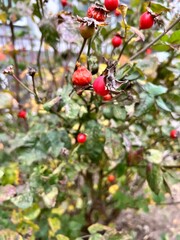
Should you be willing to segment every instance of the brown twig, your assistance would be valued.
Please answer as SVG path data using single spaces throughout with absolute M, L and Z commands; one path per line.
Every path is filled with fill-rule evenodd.
M 86 43 L 87 39 L 83 39 L 83 41 L 80 51 L 76 60 L 75 65 L 74 72 L 76 69 L 76 64 L 78 61 L 82 53 Z
M 35 96 L 35 93 L 30 89 L 23 83 L 21 81 L 15 74 L 12 74 L 13 78 L 22 86 L 29 92 Z

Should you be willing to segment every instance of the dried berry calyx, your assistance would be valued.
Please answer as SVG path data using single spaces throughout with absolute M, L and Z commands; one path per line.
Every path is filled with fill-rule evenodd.
M 82 66 L 78 66 L 77 70 L 73 73 L 72 79 L 72 83 L 75 85 L 80 86 L 84 86 L 90 84 L 90 83 L 92 79 L 92 75 L 91 73 L 86 67 Z
M 94 18 L 96 20 L 102 22 L 100 21 L 105 21 L 107 17 L 107 13 L 109 12 L 104 6 L 98 3 L 96 3 L 94 4 L 88 8 L 87 15 L 90 18 Z

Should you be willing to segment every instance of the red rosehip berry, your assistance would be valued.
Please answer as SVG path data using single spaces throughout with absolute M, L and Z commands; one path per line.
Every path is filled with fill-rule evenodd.
M 121 15 L 121 11 L 119 9 L 115 9 L 114 14 L 116 15 L 114 16 L 118 16 L 117 17 Z
M 95 31 L 95 30 L 94 26 L 89 26 L 86 24 L 81 24 L 80 29 L 79 27 L 79 31 L 81 35 L 84 39 L 87 39 L 92 37 Z
M 120 35 L 118 34 L 116 34 L 112 39 L 112 46 L 113 44 L 114 48 L 119 47 L 122 43 L 123 41 Z
M 146 54 L 148 55 L 152 53 L 152 49 L 151 48 L 147 48 L 149 49 L 146 49 Z
M 104 96 L 108 94 L 109 92 L 108 88 L 107 90 L 106 88 L 105 79 L 104 81 L 104 76 L 98 76 L 100 77 L 96 78 L 93 84 L 93 88 L 96 93 L 101 96 Z
M 61 0 L 61 3 L 63 7 L 67 6 L 68 4 L 67 0 Z
M 139 26 L 140 29 L 148 29 L 152 27 L 154 23 L 154 17 L 150 14 L 152 13 L 147 12 L 143 13 L 140 17 Z
M 86 134 L 82 133 L 79 133 L 77 136 L 77 141 L 78 143 L 82 143 L 86 142 L 87 137 Z
M 113 11 L 118 7 L 119 1 L 117 0 L 105 0 L 104 3 L 105 6 L 107 10 L 112 11 Z
M 93 18 L 97 21 L 105 21 L 105 20 L 107 17 L 107 11 L 104 11 L 106 10 L 102 7 L 96 6 L 97 5 L 93 5 L 89 7 L 87 13 L 87 17 L 92 18 Z
M 170 131 L 170 136 L 172 139 L 176 139 L 178 136 L 178 131 L 175 129 L 174 129 Z
M 107 179 L 109 181 L 107 182 L 113 183 L 115 180 L 116 179 L 114 175 L 110 174 L 112 175 L 109 175 Z
M 103 97 L 104 102 L 105 101 L 109 101 L 113 98 L 112 97 L 110 93 L 108 94 L 104 96 Z
M 83 66 L 79 66 L 77 70 L 73 73 L 72 78 L 72 83 L 75 85 L 79 86 L 83 86 L 87 85 L 91 82 L 92 78 L 92 74 L 91 73 L 87 68 Z
M 26 119 L 27 115 L 27 112 L 24 110 L 22 110 L 18 112 L 18 118 Z

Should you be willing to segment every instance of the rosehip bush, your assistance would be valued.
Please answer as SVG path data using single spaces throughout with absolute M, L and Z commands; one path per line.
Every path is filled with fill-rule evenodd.
M 5 27 L 9 28 L 11 43 L 7 42 L 0 49 L 4 57 L 0 64 L 1 71 L 0 80 L 0 204 L 1 208 L 0 221 L 0 235 L 2 239 L 80 239 L 133 239 L 137 237 L 140 230 L 124 229 L 122 211 L 130 208 L 146 212 L 147 216 L 151 205 L 163 208 L 166 204 L 175 205 L 173 185 L 179 183 L 180 109 L 179 72 L 180 60 L 179 49 L 180 33 L 179 29 L 180 19 L 176 5 L 173 1 L 147 2 L 130 1 L 128 6 L 119 1 L 107 0 L 92 4 L 88 1 L 79 2 L 69 1 L 59 1 L 57 8 L 52 10 L 52 1 L 46 1 L 9 1 L 11 5 L 1 1 L 0 18 Z M 28 26 L 15 29 L 18 22 L 28 16 Z M 18 43 L 26 43 L 29 38 L 33 43 L 27 44 L 25 53 L 20 50 Z M 174 232 L 168 233 L 169 239 L 177 239 Z M 121 14 L 118 18 L 113 15 L 117 7 Z M 32 32 L 29 20 L 39 31 Z M 113 36 L 118 37 L 118 43 L 111 40 Z M 142 239 L 148 238 L 141 232 Z

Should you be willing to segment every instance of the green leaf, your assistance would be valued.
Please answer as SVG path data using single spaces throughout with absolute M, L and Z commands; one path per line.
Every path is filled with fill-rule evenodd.
M 144 90 L 152 96 L 158 96 L 167 92 L 168 89 L 165 87 L 160 85 L 156 85 L 151 83 L 148 83 L 144 85 L 143 88 Z
M 93 235 L 88 239 L 91 240 L 104 240 L 104 238 L 100 233 L 99 235 L 98 233 Z
M 52 156 L 56 158 L 57 157 L 59 156 L 61 149 L 65 146 L 65 142 L 68 142 L 68 144 L 66 144 L 69 148 L 70 142 L 70 141 L 66 131 L 65 130 L 59 131 L 53 131 L 55 130 L 48 132 L 46 136 L 48 137 L 49 143 L 49 151 L 52 155 Z
M 49 21 L 49 19 L 44 19 L 40 22 L 39 27 L 40 25 L 40 30 L 43 36 L 46 43 L 47 43 L 54 48 L 55 48 L 57 43 L 58 43 L 59 39 L 59 35 L 54 25 L 53 26 L 53 21 Z
M 89 233 L 93 234 L 98 232 L 101 231 L 102 231 L 107 227 L 103 225 L 98 223 L 96 223 L 94 224 L 89 227 L 88 228 Z
M 28 192 L 17 196 L 13 198 L 11 198 L 11 202 L 19 208 L 24 209 L 31 207 L 33 202 L 33 196 L 31 192 Z
M 164 177 L 163 179 L 163 183 L 165 192 L 169 193 L 172 197 L 172 194 L 170 186 L 168 182 Z
M 153 1 L 151 1 L 151 3 L 150 7 L 153 12 L 157 14 L 159 14 L 163 12 L 167 12 L 170 11 L 170 8 L 167 7 L 160 3 Z M 147 5 L 149 4 L 147 3 L 146 3 Z
M 26 165 L 29 166 L 34 162 L 41 161 L 44 159 L 46 159 L 47 155 L 42 151 L 38 149 L 34 148 L 26 148 L 22 149 L 18 151 L 19 155 L 18 160 L 22 162 Z
M 94 120 L 91 120 L 87 122 L 85 126 L 86 131 L 85 132 L 87 135 L 87 141 L 78 148 L 78 152 L 80 155 L 84 155 L 83 154 L 87 157 L 88 157 L 94 162 L 95 162 L 99 161 L 102 157 L 104 145 L 104 136 L 102 136 L 102 127 L 98 122 Z M 93 148 L 93 152 L 92 150 Z
M 138 117 L 142 115 L 148 111 L 149 111 L 151 107 L 152 107 L 154 102 L 154 98 L 148 94 L 142 93 L 140 95 L 140 102 L 136 107 L 135 112 L 135 116 Z
M 50 111 L 54 105 L 59 104 L 59 103 L 61 99 L 61 98 L 62 97 L 58 96 L 56 97 L 50 101 L 45 103 L 43 106 L 43 107 L 46 111 Z
M 169 45 L 163 44 L 155 44 L 157 45 L 153 45 L 152 48 L 152 49 L 156 51 L 161 51 L 159 52 L 164 51 L 168 51 L 171 47 Z
M 118 159 L 118 158 L 123 150 L 122 143 L 122 141 L 120 137 L 110 129 L 108 127 L 105 132 L 106 141 L 105 142 L 104 146 L 104 150 L 109 158 L 112 159 Z
M 163 185 L 163 175 L 160 165 L 154 164 L 151 165 L 153 166 L 149 169 L 148 167 L 146 172 L 147 174 L 147 181 L 149 185 L 149 186 L 154 193 L 158 195 L 162 189 Z
M 160 151 L 156 149 L 148 149 L 148 153 L 146 157 L 146 160 L 152 163 L 158 164 L 162 161 L 163 157 L 163 152 Z
M 126 114 L 127 116 L 125 108 L 118 107 L 120 106 L 118 105 L 114 105 L 113 108 L 113 114 L 115 119 L 120 120 L 125 120 L 126 118 Z
M 108 104 L 106 104 L 106 105 L 102 107 L 102 112 L 105 118 L 109 119 L 113 118 L 113 110 L 112 105 Z
M 0 170 L 0 180 L 3 176 L 4 174 L 4 172 L 1 168 Z
M 174 44 L 180 44 L 180 30 L 176 30 L 178 31 L 174 31 L 171 35 L 168 40 L 169 43 Z
M 161 97 L 158 97 L 156 100 L 156 102 L 158 106 L 159 107 L 164 110 L 168 112 L 171 112 L 172 111 L 163 100 Z
M 117 80 L 121 80 L 126 76 L 127 76 L 129 71 L 130 71 L 132 67 L 128 65 L 126 65 L 126 66 L 118 70 L 117 69 L 116 75 L 117 76 L 115 76 Z

